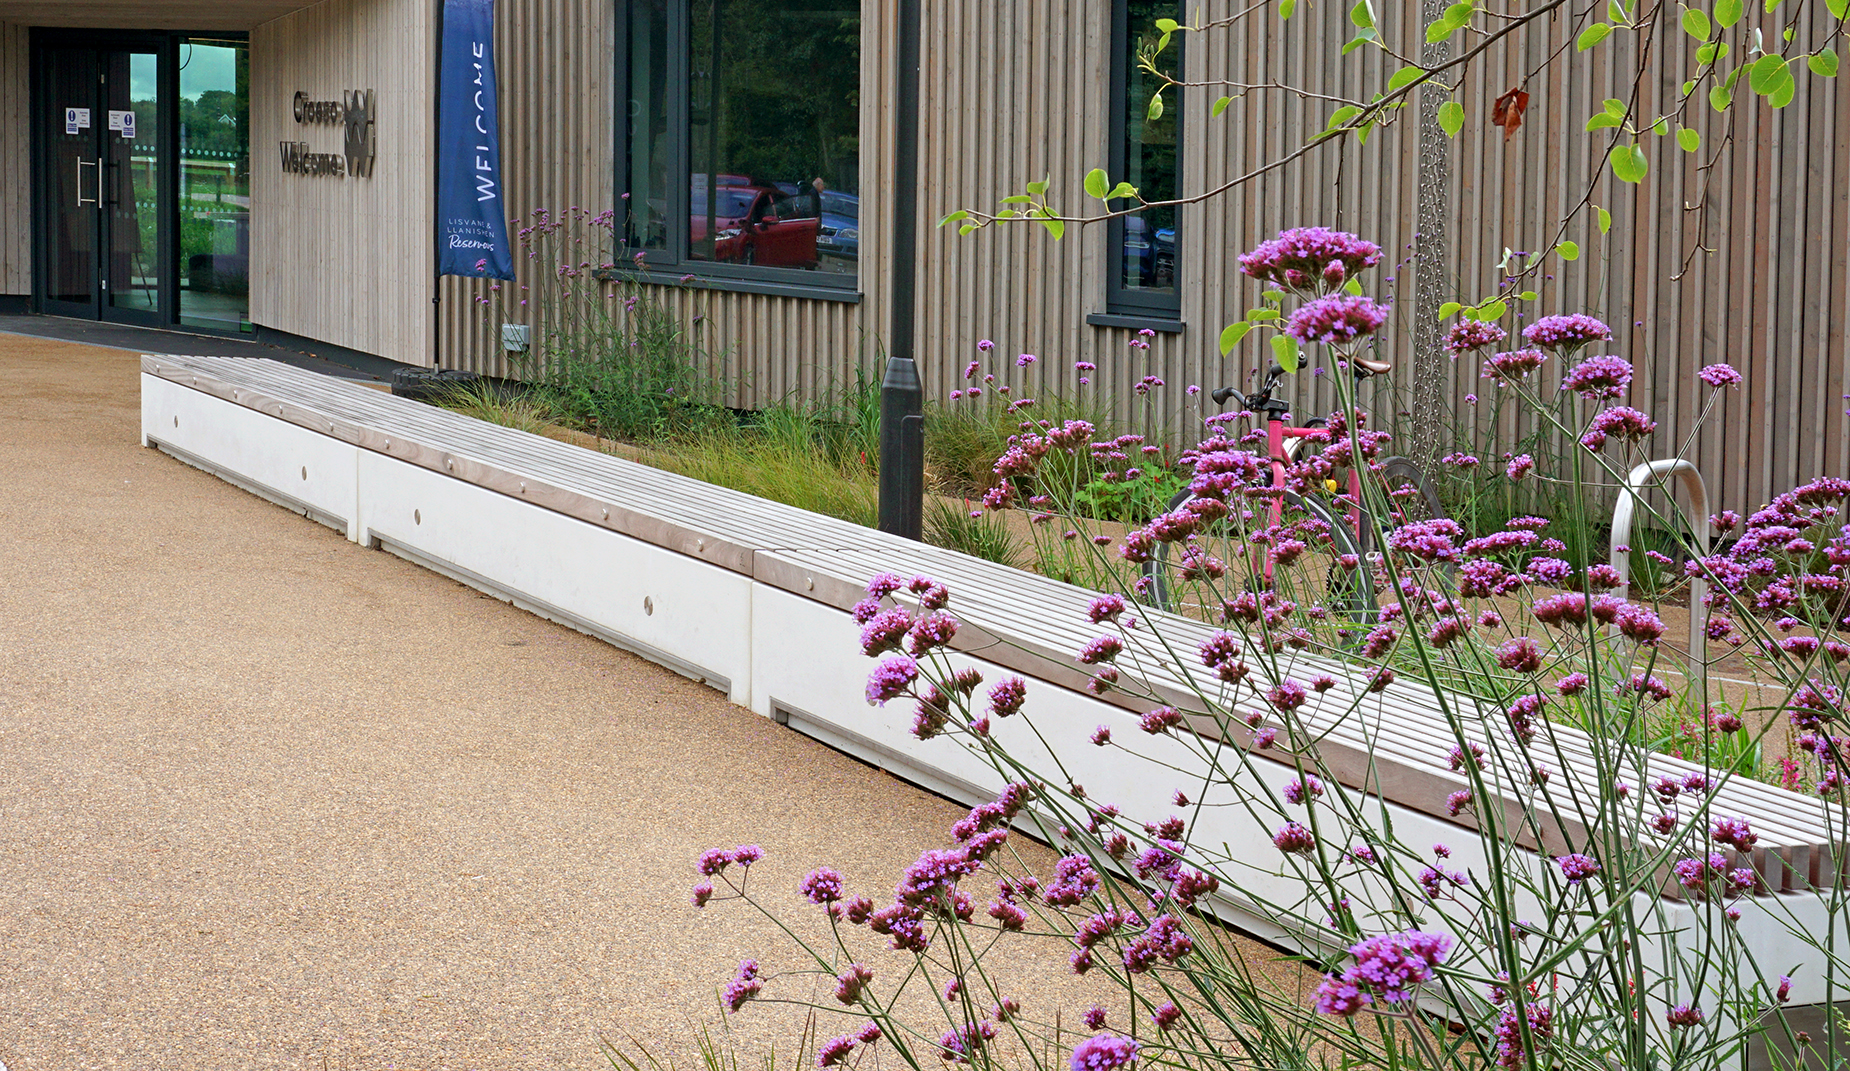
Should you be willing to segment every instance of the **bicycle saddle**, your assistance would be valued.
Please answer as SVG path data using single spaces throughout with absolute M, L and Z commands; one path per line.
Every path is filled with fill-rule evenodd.
M 1360 374 L 1371 375 L 1385 374 L 1392 370 L 1393 364 L 1388 361 L 1380 361 L 1359 357 L 1352 358 L 1353 365 Z

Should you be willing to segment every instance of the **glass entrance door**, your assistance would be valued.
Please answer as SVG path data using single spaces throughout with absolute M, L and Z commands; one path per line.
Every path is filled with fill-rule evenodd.
M 40 239 L 42 308 L 49 313 L 149 324 L 171 321 L 172 289 L 171 259 L 161 224 L 168 141 L 161 129 L 162 49 L 152 43 L 145 47 L 47 46 L 41 54 L 42 91 L 38 98 L 42 136 L 40 188 L 44 195 Z

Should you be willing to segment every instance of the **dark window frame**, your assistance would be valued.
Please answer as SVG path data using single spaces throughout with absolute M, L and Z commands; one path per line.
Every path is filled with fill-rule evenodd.
M 667 209 L 666 249 L 643 249 L 644 281 L 679 278 L 691 273 L 709 288 L 853 302 L 861 301 L 861 257 L 853 274 L 692 259 L 689 255 L 691 182 L 691 5 L 701 0 L 665 0 L 668 25 L 666 148 L 670 162 L 666 193 Z M 629 190 L 632 156 L 630 134 L 631 0 L 616 0 L 618 39 L 614 43 L 616 100 L 614 140 L 615 188 L 620 213 Z M 866 45 L 864 24 L 862 48 Z
M 1172 293 L 1160 293 L 1123 286 L 1123 254 L 1127 217 L 1112 217 L 1107 226 L 1106 316 L 1165 321 L 1180 320 L 1180 252 L 1177 248 Z M 1114 181 L 1128 173 L 1128 98 L 1131 62 L 1128 52 L 1132 38 L 1129 22 L 1129 0 L 1113 0 L 1111 44 L 1110 107 L 1108 170 Z M 1182 139 L 1180 90 L 1172 90 L 1164 102 L 1168 108 L 1177 109 L 1176 180 L 1178 193 L 1182 182 Z M 1170 50 L 1182 63 L 1182 34 L 1171 40 Z M 1186 19 L 1185 4 L 1177 0 L 1175 18 Z M 1128 201 L 1107 203 L 1113 209 L 1129 207 Z

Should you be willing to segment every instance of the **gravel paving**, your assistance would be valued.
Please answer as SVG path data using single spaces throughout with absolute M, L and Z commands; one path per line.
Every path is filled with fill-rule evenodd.
M 313 524 L 138 443 L 138 356 L 124 351 L 0 334 L 0 686 L 0 1060 L 8 1071 L 96 1068 L 570 1068 L 607 1066 L 597 1040 L 627 1041 L 686 1068 L 700 1023 L 723 1029 L 714 996 L 742 956 L 794 963 L 786 945 L 739 903 L 696 910 L 686 900 L 697 852 L 713 845 L 764 844 L 759 882 L 794 913 L 795 880 L 824 861 L 877 895 L 924 846 L 940 846 L 960 809 L 734 706 L 702 686 Z M 1006 957 L 1035 999 L 1064 1004 L 1068 1023 L 1090 1002 L 1054 947 Z M 730 1020 L 741 1058 L 753 1064 L 765 1044 L 787 1052 L 802 1018 L 791 1006 L 766 1005 Z

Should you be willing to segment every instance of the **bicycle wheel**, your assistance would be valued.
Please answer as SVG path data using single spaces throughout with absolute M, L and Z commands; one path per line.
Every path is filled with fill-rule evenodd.
M 1171 612 L 1178 612 L 1174 600 L 1178 585 L 1174 583 L 1174 574 L 1171 562 L 1172 544 L 1159 542 L 1153 550 L 1151 558 L 1143 564 L 1142 573 L 1144 583 L 1140 596 L 1144 604 L 1156 609 Z M 1167 512 L 1173 512 L 1181 508 L 1195 496 L 1185 488 L 1172 497 L 1168 504 Z
M 1312 519 L 1328 532 L 1327 540 L 1311 541 L 1312 561 L 1283 583 L 1279 572 L 1274 572 L 1273 583 L 1302 607 L 1321 606 L 1328 614 L 1327 620 L 1364 626 L 1373 624 L 1377 614 L 1372 568 L 1346 519 L 1335 516 L 1323 501 L 1288 493 L 1285 497 L 1284 520 L 1286 524 Z
M 1364 554 L 1372 557 L 1379 554 L 1387 532 L 1403 525 L 1447 517 L 1438 496 L 1425 474 L 1415 462 L 1403 456 L 1393 456 L 1382 460 L 1380 469 L 1374 474 L 1389 505 L 1387 517 L 1376 517 L 1362 527 Z M 1456 563 L 1446 562 L 1438 567 L 1448 583 L 1456 572 Z

